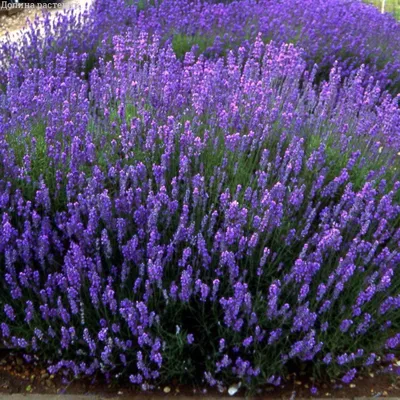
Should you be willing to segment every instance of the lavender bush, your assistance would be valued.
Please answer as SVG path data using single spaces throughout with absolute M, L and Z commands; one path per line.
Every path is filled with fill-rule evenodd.
M 48 64 L 27 70 L 16 64 L 9 65 L 6 88 L 0 99 L 0 206 L 2 222 L 0 230 L 0 339 L 8 346 L 22 350 L 29 362 L 36 354 L 47 361 L 50 373 L 62 372 L 69 376 L 92 376 L 100 371 L 108 379 L 128 380 L 144 389 L 175 378 L 182 382 L 202 381 L 217 387 L 239 381 L 248 388 L 268 383 L 278 385 L 287 372 L 302 367 L 315 376 L 339 377 L 348 384 L 362 368 L 393 359 L 400 343 L 399 247 L 400 241 L 400 111 L 396 99 L 382 93 L 378 82 L 368 78 L 363 67 L 344 82 L 340 62 L 334 65 L 328 81 L 315 88 L 316 68 L 309 72 L 301 53 L 291 45 L 264 45 L 262 32 L 253 43 L 211 59 L 188 51 L 182 60 L 176 56 L 172 44 L 163 45 L 163 35 L 152 36 L 146 31 L 114 36 L 112 60 L 101 58 L 87 78 L 68 68 L 79 60 L 68 54 L 50 54 Z
M 317 82 L 328 78 L 331 67 L 336 60 L 342 69 L 342 77 L 348 77 L 364 64 L 368 76 L 373 75 L 383 88 L 390 89 L 392 93 L 398 93 L 400 86 L 400 26 L 391 15 L 383 15 L 374 7 L 358 1 L 338 0 L 240 0 L 223 2 L 214 0 L 135 0 L 128 2 L 123 0 L 109 1 L 97 0 L 93 8 L 82 14 L 73 11 L 62 14 L 54 20 L 47 19 L 44 25 L 44 32 L 38 29 L 38 20 L 22 37 L 20 43 L 10 40 L 3 43 L 0 58 L 0 70 L 7 71 L 10 64 L 18 65 L 24 71 L 32 67 L 44 67 L 55 62 L 59 53 L 67 55 L 68 69 L 88 74 L 100 57 L 112 58 L 113 52 L 112 37 L 131 31 L 136 35 L 145 32 L 158 35 L 162 42 L 172 42 L 174 50 L 180 58 L 196 44 L 200 51 L 209 57 L 221 56 L 231 49 L 242 46 L 248 49 L 260 31 L 266 44 L 272 39 L 278 46 L 284 43 L 293 43 L 300 49 L 309 69 L 318 64 Z M 2 85 L 7 84 L 2 73 Z

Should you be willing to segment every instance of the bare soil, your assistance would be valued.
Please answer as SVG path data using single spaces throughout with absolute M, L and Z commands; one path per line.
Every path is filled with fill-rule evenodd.
M 128 385 L 107 384 L 101 377 L 92 380 L 84 379 L 67 382 L 60 376 L 49 375 L 43 367 L 43 362 L 37 361 L 29 364 L 25 363 L 22 357 L 7 350 L 0 350 L 0 394 L 30 393 L 53 394 L 96 394 L 106 397 L 133 397 L 138 396 L 143 397 L 172 395 L 177 396 L 181 395 L 190 396 L 226 396 L 228 387 L 221 390 L 211 390 L 200 387 L 189 387 L 173 382 L 168 386 L 158 387 L 147 395 L 134 389 Z M 260 390 L 256 396 L 265 399 L 282 399 L 311 398 L 310 389 L 314 384 L 318 389 L 318 393 L 313 397 L 320 398 L 393 397 L 400 397 L 400 377 L 383 373 L 383 368 L 359 377 L 350 385 L 342 385 L 340 381 L 333 380 L 325 383 L 313 382 L 305 377 L 299 377 L 294 374 L 287 377 L 286 382 L 279 388 L 267 386 Z M 241 397 L 245 395 L 244 390 L 239 390 L 235 397 Z

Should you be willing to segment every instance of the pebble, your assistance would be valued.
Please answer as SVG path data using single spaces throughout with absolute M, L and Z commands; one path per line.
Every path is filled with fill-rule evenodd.
M 352 389 L 356 387 L 356 386 L 357 385 L 353 384 L 348 385 L 351 387 L 349 388 L 353 388 Z
M 164 387 L 163 391 L 165 392 L 163 393 L 170 393 L 171 389 L 169 386 L 165 386 L 167 387 Z
M 45 385 L 50 388 L 51 387 L 55 386 L 54 385 L 54 382 L 49 379 L 48 378 L 45 382 Z
M 228 390 L 228 394 L 231 396 L 235 395 L 238 391 L 240 387 L 240 382 L 239 384 L 235 384 L 230 386 Z

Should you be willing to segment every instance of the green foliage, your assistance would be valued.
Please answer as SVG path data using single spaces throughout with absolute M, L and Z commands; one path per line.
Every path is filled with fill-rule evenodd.
M 400 19 L 400 1 L 398 0 L 386 0 L 385 5 L 385 11 L 394 15 L 396 19 Z M 379 8 L 379 10 L 382 10 L 382 4 L 383 0 L 364 0 L 367 4 L 372 4 Z
M 208 36 L 192 35 L 194 36 L 182 34 L 174 34 L 172 42 L 172 46 L 175 53 L 178 58 L 183 58 L 185 54 L 191 50 L 193 46 L 198 46 L 198 51 L 201 53 L 205 53 L 208 47 L 212 45 L 214 40 L 212 37 Z
M 131 2 L 129 3 L 136 2 L 136 6 L 138 11 L 142 11 L 148 8 L 149 7 L 154 6 L 157 4 L 157 0 L 128 0 Z

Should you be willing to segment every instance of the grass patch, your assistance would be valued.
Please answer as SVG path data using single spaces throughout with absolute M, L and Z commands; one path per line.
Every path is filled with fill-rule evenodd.
M 175 53 L 178 58 L 183 58 L 186 53 L 190 51 L 194 46 L 198 46 L 198 53 L 206 53 L 206 50 L 213 44 L 214 38 L 207 36 L 196 35 L 174 34 L 172 42 L 172 46 Z

